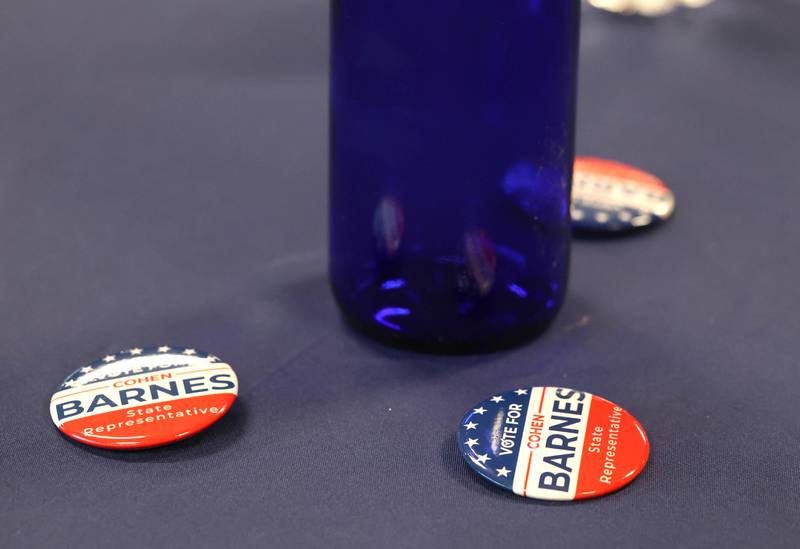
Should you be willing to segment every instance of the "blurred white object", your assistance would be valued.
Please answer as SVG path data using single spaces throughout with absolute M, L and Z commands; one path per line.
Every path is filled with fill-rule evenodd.
M 655 16 L 663 15 L 678 7 L 684 6 L 694 8 L 698 8 L 709 4 L 715 0 L 589 0 L 590 4 L 598 8 L 613 12 L 632 15 Z

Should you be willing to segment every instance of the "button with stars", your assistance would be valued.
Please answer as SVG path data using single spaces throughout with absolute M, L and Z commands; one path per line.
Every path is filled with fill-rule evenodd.
M 533 387 L 519 389 L 496 395 L 470 409 L 461 421 L 458 439 L 460 450 L 468 465 L 481 476 L 498 486 L 525 497 L 542 500 L 569 501 L 598 497 L 616 491 L 632 482 L 645 467 L 649 454 L 649 441 L 642 426 L 632 415 L 612 402 L 582 391 L 556 387 Z
M 145 348 L 136 347 L 114 354 L 110 354 L 76 370 L 63 381 L 51 398 L 50 411 L 52 420 L 63 434 L 77 441 L 96 447 L 119 450 L 138 450 L 174 443 L 203 431 L 226 414 L 238 395 L 238 379 L 231 366 L 212 355 L 195 349 L 162 345 Z
M 604 159 L 587 157 L 577 157 L 575 164 L 573 184 L 571 214 L 573 227 L 579 232 L 608 233 L 630 231 L 664 222 L 671 218 L 675 209 L 675 197 L 673 193 L 662 180 L 642 170 L 622 163 Z

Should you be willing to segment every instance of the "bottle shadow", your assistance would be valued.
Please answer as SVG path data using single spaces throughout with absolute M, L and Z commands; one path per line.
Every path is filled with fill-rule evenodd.
M 291 280 L 286 284 L 276 288 L 269 288 L 261 297 L 278 306 L 287 319 L 287 325 L 292 323 L 306 327 L 313 334 L 339 338 L 347 341 L 348 347 L 353 346 L 360 352 L 397 362 L 401 365 L 416 364 L 423 367 L 434 365 L 440 369 L 472 367 L 484 363 L 483 355 L 498 355 L 502 350 L 490 353 L 464 352 L 437 352 L 433 349 L 422 351 L 409 346 L 373 337 L 357 327 L 340 311 L 332 294 L 326 273 L 315 273 L 314 275 Z

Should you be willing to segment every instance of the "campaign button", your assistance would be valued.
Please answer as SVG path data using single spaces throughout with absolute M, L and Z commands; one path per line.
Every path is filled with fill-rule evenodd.
M 643 471 L 649 456 L 649 441 L 642 426 L 632 415 L 612 402 L 588 393 L 566 388 L 550 387 L 532 387 L 499 394 L 473 407 L 464 417 L 459 428 L 458 442 L 462 454 L 469 466 L 486 479 L 500 487 L 525 497 L 542 500 L 569 501 L 598 497 L 616 491 L 630 483 Z
M 663 181 L 655 176 L 637 168 L 622 163 L 604 159 L 585 157 L 577 157 L 574 170 L 571 213 L 573 227 L 579 231 L 594 232 L 613 232 L 628 231 L 649 226 L 666 221 L 673 215 L 675 208 L 675 196 Z
M 50 407 L 51 418 L 60 431 L 74 440 L 96 447 L 120 450 L 136 450 L 171 444 L 196 434 L 206 429 L 226 414 L 237 397 L 238 379 L 231 366 L 212 355 L 190 348 L 162 346 L 146 348 L 135 348 L 106 356 L 78 369 L 65 379 L 51 398 Z

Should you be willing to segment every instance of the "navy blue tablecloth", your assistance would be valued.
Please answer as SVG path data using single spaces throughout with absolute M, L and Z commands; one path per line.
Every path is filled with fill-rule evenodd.
M 624 160 L 653 171 L 675 188 L 680 211 L 670 224 L 632 238 L 576 241 L 569 301 L 555 325 L 533 344 L 501 353 L 476 356 L 430 356 L 382 347 L 347 330 L 338 316 L 326 283 L 327 8 L 325 1 L 3 0 L 0 11 L 0 547 L 41 547 L 797 547 L 800 543 L 800 299 L 799 295 L 800 53 L 800 5 L 794 0 L 719 0 L 709 7 L 652 20 L 622 18 L 585 10 L 578 151 Z M 494 393 L 524 385 L 571 385 L 612 399 L 640 418 L 652 440 L 651 461 L 639 480 L 615 495 L 574 505 L 549 504 L 521 499 L 489 486 L 462 462 L 455 439 L 457 423 L 468 406 Z M 48 414 L 49 395 L 70 371 L 112 351 L 160 344 L 193 346 L 215 353 L 237 368 L 242 392 L 230 414 L 203 435 L 172 447 L 126 455 L 71 444 L 54 429 Z

